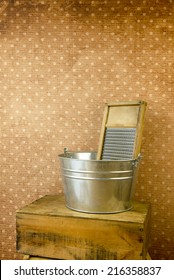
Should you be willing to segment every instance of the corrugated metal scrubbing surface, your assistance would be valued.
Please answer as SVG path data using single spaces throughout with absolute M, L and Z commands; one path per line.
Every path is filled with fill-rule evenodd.
M 136 128 L 107 128 L 105 132 L 104 144 L 103 148 L 102 157 L 103 160 L 128 160 L 133 158 L 134 145 L 135 143 Z

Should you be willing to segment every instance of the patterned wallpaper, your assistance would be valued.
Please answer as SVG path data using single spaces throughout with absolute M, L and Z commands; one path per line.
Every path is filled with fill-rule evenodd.
M 135 197 L 136 200 L 150 202 L 152 206 L 152 225 L 150 254 L 153 259 L 174 259 L 174 225 L 173 218 L 174 208 L 173 151 L 174 134 L 173 126 L 174 112 L 173 108 L 174 90 L 174 0 L 59 0 L 55 1 L 47 0 L 15 1 L 0 1 L 0 87 L 1 109 L 1 168 L 0 223 L 1 227 L 0 248 L 0 259 L 16 259 L 20 258 L 15 249 L 16 244 L 15 215 L 16 210 L 38 198 L 47 194 L 57 194 L 62 192 L 62 184 L 57 155 L 63 152 L 63 148 L 67 147 L 71 150 L 97 150 L 104 106 L 104 102 L 127 100 L 145 100 L 148 104 L 146 115 L 142 149 L 143 158 L 140 167 Z

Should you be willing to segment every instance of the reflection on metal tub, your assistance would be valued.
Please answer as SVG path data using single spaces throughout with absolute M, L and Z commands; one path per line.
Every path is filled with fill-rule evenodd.
M 73 210 L 90 213 L 114 213 L 128 210 L 132 208 L 132 200 L 135 189 L 135 180 L 137 168 L 139 162 L 139 158 L 131 160 L 96 160 L 96 152 L 66 152 L 60 155 L 59 156 L 64 187 L 65 198 L 67 207 Z

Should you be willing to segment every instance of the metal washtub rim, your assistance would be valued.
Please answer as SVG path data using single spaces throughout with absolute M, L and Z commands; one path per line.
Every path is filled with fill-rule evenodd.
M 91 171 L 85 170 L 77 170 L 65 168 L 62 167 L 62 170 L 70 172 L 81 173 L 87 173 L 94 174 L 94 173 L 98 174 L 102 173 L 103 174 L 109 174 L 107 173 L 116 174 L 131 173 L 133 173 L 133 170 L 117 171 L 93 171 L 89 170 Z
M 58 157 L 64 160 L 82 161 L 85 162 L 85 161 L 88 162 L 90 161 L 98 163 L 99 162 L 108 162 L 106 163 L 110 162 L 108 163 L 113 162 L 120 162 L 118 163 L 125 162 L 131 162 L 133 164 L 137 161 L 136 157 L 135 159 L 131 158 L 132 159 L 127 159 L 111 160 L 111 161 L 106 159 L 104 160 L 88 159 L 82 159 L 70 157 L 68 157 L 64 154 L 60 154 L 59 156 L 58 154 Z M 78 152 L 80 153 L 84 153 L 84 154 L 87 152 Z M 69 152 L 68 152 L 70 154 L 74 154 Z

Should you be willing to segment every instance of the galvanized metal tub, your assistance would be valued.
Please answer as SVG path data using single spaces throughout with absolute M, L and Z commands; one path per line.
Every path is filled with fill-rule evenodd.
M 89 213 L 115 213 L 130 210 L 132 207 L 132 199 L 135 191 L 136 173 L 139 160 L 138 159 L 132 160 L 96 160 L 96 152 L 68 152 L 59 155 L 61 169 L 63 180 L 65 198 L 67 207 L 73 210 Z

